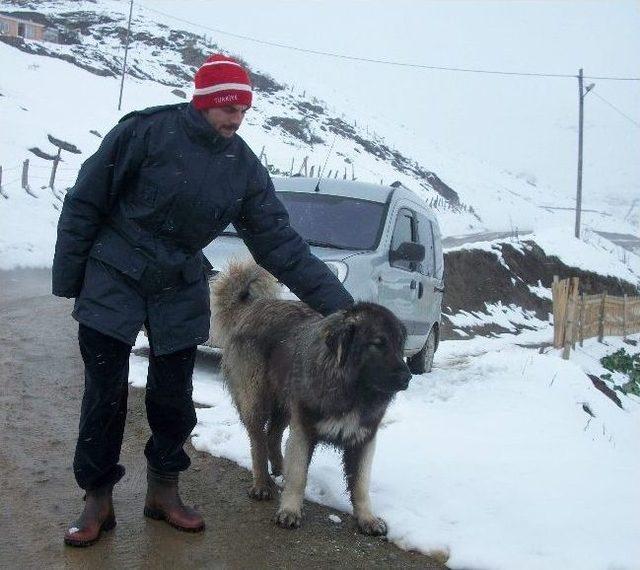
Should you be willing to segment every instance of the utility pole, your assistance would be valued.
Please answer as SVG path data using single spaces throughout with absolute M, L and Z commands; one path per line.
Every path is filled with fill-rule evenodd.
M 118 107 L 119 112 L 121 110 L 121 106 L 124 80 L 125 76 L 127 59 L 129 43 L 130 33 L 132 14 L 133 4 L 133 0 L 130 0 L 130 8 L 126 39 L 125 44 L 125 52 L 122 73 L 119 98 Z
M 579 71 L 578 79 L 579 89 L 579 126 L 578 159 L 577 188 L 576 207 L 575 230 L 575 237 L 580 239 L 581 206 L 582 208 L 582 180 L 583 158 L 583 110 L 584 106 L 583 83 L 583 70 L 582 67 Z
M 578 158 L 577 188 L 576 205 L 575 234 L 575 238 L 580 238 L 581 212 L 582 208 L 582 181 L 583 159 L 583 131 L 584 109 L 584 98 L 595 85 L 594 83 L 589 84 L 584 90 L 583 85 L 583 69 L 581 68 L 578 75 L 579 97 L 579 135 Z

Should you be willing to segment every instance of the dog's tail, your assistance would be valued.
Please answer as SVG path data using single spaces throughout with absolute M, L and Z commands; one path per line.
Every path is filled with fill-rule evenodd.
M 279 297 L 279 287 L 275 278 L 269 273 L 253 261 L 231 261 L 225 270 L 218 274 L 212 284 L 211 300 L 214 317 L 214 326 L 218 329 L 221 339 L 229 337 L 242 312 L 254 302 L 261 299 L 275 299 Z

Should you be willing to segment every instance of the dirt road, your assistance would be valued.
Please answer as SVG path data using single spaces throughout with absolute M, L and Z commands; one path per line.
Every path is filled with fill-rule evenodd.
M 640 237 L 630 234 L 599 231 L 594 231 L 596 233 L 612 242 L 622 248 L 640 256 Z
M 457 247 L 461 245 L 473 243 L 491 241 L 504 238 L 523 239 L 528 235 L 532 233 L 531 230 L 516 230 L 508 232 L 484 232 L 480 233 L 454 236 L 448 236 L 442 239 L 442 245 L 445 250 L 449 248 Z
M 43 269 L 0 272 L 0 487 L 0 568 L 330 568 L 444 568 L 426 557 L 401 550 L 384 541 L 361 536 L 354 529 L 348 516 L 341 513 L 342 524 L 334 524 L 327 519 L 332 510 L 306 502 L 304 527 L 298 531 L 280 530 L 270 521 L 275 504 L 250 502 L 245 493 L 250 480 L 249 473 L 231 462 L 189 449 L 194 465 L 182 478 L 183 497 L 201 508 L 208 528 L 202 535 L 181 534 L 162 523 L 146 520 L 142 515 L 145 486 L 145 465 L 142 450 L 148 434 L 142 391 L 131 388 L 122 460 L 128 472 L 114 492 L 118 527 L 90 549 L 73 549 L 62 545 L 63 532 L 81 509 L 81 493 L 74 482 L 70 465 L 77 431 L 82 385 L 82 367 L 76 341 L 77 325 L 69 316 L 71 303 L 49 295 L 49 273 Z

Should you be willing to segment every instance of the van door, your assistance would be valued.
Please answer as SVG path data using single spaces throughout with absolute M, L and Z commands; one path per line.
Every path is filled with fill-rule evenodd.
M 391 310 L 406 326 L 408 334 L 406 349 L 411 350 L 419 349 L 424 342 L 421 337 L 427 334 L 422 331 L 424 323 L 417 322 L 418 283 L 421 277 L 416 263 L 403 260 L 397 260 L 390 264 L 388 258 L 378 277 L 379 303 Z M 398 210 L 395 222 L 388 253 L 397 249 L 401 243 L 408 242 L 418 243 L 417 222 L 415 212 L 408 208 L 403 207 Z
M 439 228 L 423 213 L 418 212 L 416 216 L 419 242 L 425 247 L 425 259 L 419 266 L 420 280 L 418 296 L 419 313 L 426 323 L 429 329 L 435 322 L 440 323 L 441 308 L 443 295 L 442 278 L 442 251 L 440 243 Z

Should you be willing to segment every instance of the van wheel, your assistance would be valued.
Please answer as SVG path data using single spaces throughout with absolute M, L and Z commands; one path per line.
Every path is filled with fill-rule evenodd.
M 407 363 L 410 370 L 413 374 L 422 374 L 431 372 L 433 364 L 435 350 L 436 340 L 434 328 L 432 328 L 429 334 L 426 342 L 423 348 L 416 354 L 407 359 Z

